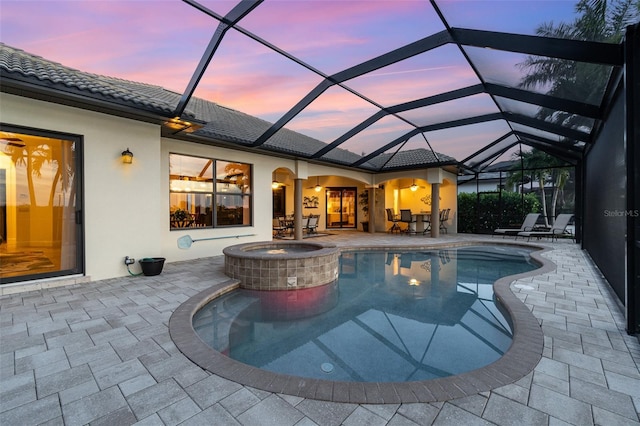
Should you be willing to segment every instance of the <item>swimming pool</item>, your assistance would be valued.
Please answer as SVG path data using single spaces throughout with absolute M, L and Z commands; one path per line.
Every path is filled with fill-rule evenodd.
M 323 380 L 359 382 L 400 382 L 419 381 L 456 375 L 489 365 L 505 354 L 512 342 L 511 323 L 495 302 L 492 285 L 498 278 L 530 271 L 540 267 L 530 256 L 531 249 L 494 246 L 480 246 L 451 249 L 408 251 L 397 250 L 349 251 L 341 253 L 339 278 L 337 282 L 314 288 L 270 292 L 239 289 L 210 302 L 193 316 L 193 328 L 207 345 L 239 362 L 276 373 Z
M 169 333 L 178 350 L 192 362 L 214 375 L 249 387 L 271 392 L 318 400 L 349 403 L 386 404 L 445 401 L 474 395 L 516 382 L 531 372 L 541 359 L 544 341 L 540 325 L 527 306 L 509 288 L 515 280 L 526 280 L 513 286 L 517 288 L 538 275 L 553 271 L 556 265 L 541 255 L 548 250 L 535 244 L 470 240 L 443 243 L 417 244 L 413 246 L 413 251 L 438 250 L 477 246 L 494 246 L 510 250 L 524 247 L 536 250 L 530 254 L 541 266 L 535 270 L 498 279 L 493 286 L 495 297 L 508 314 L 513 335 L 511 345 L 502 357 L 487 366 L 451 376 L 405 382 L 359 382 L 309 378 L 277 373 L 251 366 L 233 359 L 207 345 L 196 333 L 193 327 L 194 316 L 208 303 L 218 301 L 223 296 L 240 288 L 242 280 L 233 278 L 215 283 L 188 299 L 175 309 L 169 320 Z M 211 335 L 229 333 L 228 322 L 219 324 L 218 328 L 211 330 Z M 358 251 L 363 248 L 357 244 L 350 246 L 346 244 L 339 248 L 344 254 Z M 353 274 L 353 262 L 346 261 L 340 268 L 342 274 Z M 381 250 L 402 251 L 408 247 L 381 245 L 374 248 Z M 308 315 L 302 310 L 299 315 Z

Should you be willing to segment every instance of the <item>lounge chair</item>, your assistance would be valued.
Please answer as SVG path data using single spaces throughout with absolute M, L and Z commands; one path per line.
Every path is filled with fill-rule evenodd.
M 517 236 L 521 232 L 533 231 L 540 214 L 536 213 L 529 213 L 525 218 L 520 228 L 499 228 L 494 230 L 494 234 L 503 235 L 503 239 L 507 235 L 513 235 Z
M 558 238 L 558 236 L 566 234 L 566 228 L 573 216 L 573 214 L 559 214 L 556 218 L 553 225 L 549 230 L 531 231 L 519 232 L 516 237 L 527 237 L 529 242 L 532 236 L 538 238 L 547 237 L 551 237 L 552 241 Z

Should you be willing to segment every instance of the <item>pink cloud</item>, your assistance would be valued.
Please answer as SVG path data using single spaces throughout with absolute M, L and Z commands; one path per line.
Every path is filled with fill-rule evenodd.
M 174 90 L 183 90 L 210 36 L 197 34 L 203 26 L 211 21 L 180 2 L 157 2 L 150 8 L 146 2 L 82 2 L 62 1 L 58 2 L 9 2 L 3 5 L 2 23 L 3 29 L 3 42 L 23 49 L 27 51 L 84 71 L 161 85 Z M 184 31 L 184 24 L 179 17 L 192 23 L 189 31 Z M 28 15 L 29 19 L 15 20 L 11 17 Z M 194 53 L 188 54 L 185 45 L 189 45 Z M 170 73 L 158 70 L 173 68 Z
M 275 1 L 262 3 L 256 10 L 241 22 L 242 26 L 268 39 L 278 46 L 289 51 L 313 65 L 322 66 L 327 72 L 332 73 L 364 61 L 419 39 L 444 28 L 427 2 L 405 1 L 369 1 L 279 2 Z

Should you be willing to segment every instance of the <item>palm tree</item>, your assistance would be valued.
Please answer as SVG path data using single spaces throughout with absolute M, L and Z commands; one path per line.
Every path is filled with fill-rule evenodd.
M 540 150 L 533 149 L 530 151 L 520 151 L 514 154 L 514 159 L 521 160 L 513 168 L 508 180 L 509 185 L 519 184 L 525 181 L 535 181 L 539 184 L 542 209 L 545 225 L 550 226 L 549 218 L 555 218 L 557 211 L 557 206 L 559 198 L 570 176 L 570 169 L 566 167 L 564 162 Z M 548 183 L 552 183 L 553 190 L 550 205 L 548 205 L 545 189 Z
M 563 98 L 578 100 L 596 105 L 600 104 L 607 79 L 610 72 L 609 67 L 554 58 L 529 56 L 518 66 L 527 71 L 527 75 L 520 81 L 520 86 L 527 89 L 538 88 L 548 88 L 547 94 Z M 541 36 L 613 43 L 619 43 L 623 37 L 626 26 L 636 23 L 640 18 L 640 0 L 580 0 L 576 5 L 577 17 L 573 23 L 544 23 L 537 28 L 536 34 Z M 542 108 L 538 113 L 539 118 L 570 127 L 577 128 L 590 124 L 583 118 L 567 113 Z
M 600 105 L 610 71 L 610 67 L 555 58 L 529 56 L 518 66 L 527 72 L 520 82 L 520 87 L 528 89 L 546 89 L 548 95 L 566 99 L 577 100 L 595 105 Z M 620 43 L 626 27 L 635 23 L 640 19 L 640 0 L 580 0 L 576 5 L 577 18 L 571 23 L 544 23 L 537 28 L 536 34 L 541 36 L 613 43 Z M 549 168 L 560 163 L 558 159 L 535 149 L 529 153 L 522 153 L 515 156 L 521 158 L 525 168 L 537 169 L 532 173 L 532 179 L 538 180 L 541 188 L 541 198 L 546 223 L 547 217 L 546 198 L 544 190 L 544 182 L 555 182 L 550 212 L 554 218 L 559 194 L 569 177 L 569 170 L 565 168 Z M 591 121 L 587 118 L 565 112 L 540 107 L 536 117 L 560 125 L 577 129 L 591 127 Z M 517 178 L 518 172 L 513 175 Z

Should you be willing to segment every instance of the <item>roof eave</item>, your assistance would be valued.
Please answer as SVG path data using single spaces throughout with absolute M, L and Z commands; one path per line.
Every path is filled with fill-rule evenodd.
M 135 120 L 162 125 L 167 119 L 172 118 L 171 110 L 156 108 L 146 108 L 139 104 L 131 104 L 113 99 L 108 100 L 101 96 L 89 96 L 79 91 L 70 89 L 63 85 L 32 78 L 26 78 L 21 75 L 1 70 L 0 77 L 2 81 L 0 92 L 77 108 Z

